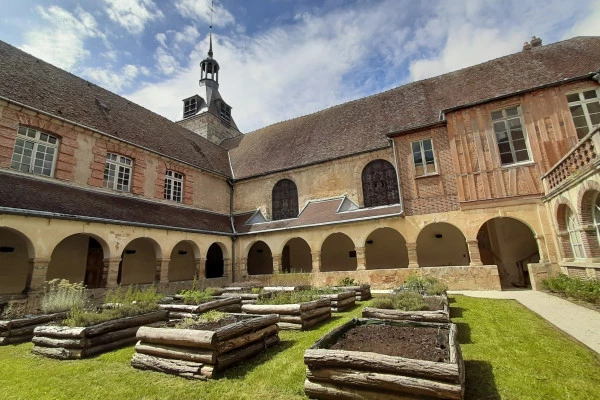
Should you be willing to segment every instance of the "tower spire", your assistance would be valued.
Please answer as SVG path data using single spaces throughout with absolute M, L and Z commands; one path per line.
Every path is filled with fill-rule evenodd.
M 213 24 L 214 4 L 214 0 L 212 0 L 210 10 L 211 14 L 210 18 L 209 37 L 209 48 L 208 55 L 211 59 L 213 57 L 212 42 L 212 30 Z

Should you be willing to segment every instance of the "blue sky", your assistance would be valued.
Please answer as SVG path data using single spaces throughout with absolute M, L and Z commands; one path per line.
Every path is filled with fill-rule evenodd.
M 241 130 L 245 132 L 408 83 L 472 65 L 521 50 L 523 42 L 537 34 L 547 44 L 579 35 L 600 35 L 600 0 L 579 0 L 575 2 L 560 0 L 451 1 L 379 0 L 221 0 L 215 2 L 214 31 L 214 56 L 220 64 L 220 91 L 226 101 L 233 106 L 233 116 Z M 181 119 L 183 99 L 196 93 L 199 76 L 199 62 L 205 57 L 208 46 L 209 0 L 68 0 L 34 1 L 3 1 L 0 19 L 0 39 L 94 83 L 120 94 L 172 120 Z

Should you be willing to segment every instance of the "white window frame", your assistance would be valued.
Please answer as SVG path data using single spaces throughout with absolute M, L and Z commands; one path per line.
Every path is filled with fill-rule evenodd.
M 575 259 L 580 259 L 585 258 L 585 250 L 579 229 L 579 225 L 575 215 L 569 207 L 566 211 L 565 216 L 567 232 L 568 232 L 569 242 Z
M 44 176 L 53 177 L 58 156 L 59 138 L 36 129 L 20 126 L 18 129 L 10 165 L 11 169 L 23 172 Z M 49 173 L 43 173 L 46 168 L 44 166 L 47 162 L 51 163 Z M 46 161 L 49 149 L 52 150 L 52 160 Z M 31 145 L 31 149 L 26 149 L 25 144 Z M 29 158 L 29 162 L 23 162 L 25 158 Z M 28 157 L 25 150 L 31 152 Z M 20 147 L 22 152 L 17 152 Z M 37 165 L 39 161 L 42 165 Z
M 198 100 L 194 97 L 184 101 L 184 108 L 183 117 L 186 118 L 195 115 L 198 111 Z
M 528 136 L 523 119 L 521 105 L 512 105 L 491 111 L 492 129 L 498 152 L 499 160 L 502 167 L 512 166 L 516 165 L 532 163 L 533 159 L 530 148 Z M 525 147 L 527 154 L 527 160 L 517 161 L 517 151 L 521 152 L 522 150 L 515 150 L 514 142 L 521 139 L 513 139 L 512 134 L 516 129 L 511 130 L 510 121 L 514 120 L 518 119 L 523 136 Z M 504 123 L 505 132 L 507 136 L 511 156 L 514 161 L 506 163 L 502 162 L 502 154 L 509 154 L 505 152 L 501 153 L 500 148 L 500 144 L 495 126 L 498 123 Z M 517 108 L 517 114 L 509 116 L 506 111 Z M 502 118 L 498 118 L 494 119 L 494 114 L 498 112 L 502 112 Z
M 130 192 L 131 186 L 133 161 L 132 159 L 121 155 L 117 153 L 107 153 L 104 171 L 103 187 L 124 192 Z M 124 177 L 127 176 L 126 183 Z M 120 180 L 124 181 L 121 183 L 118 181 Z M 112 176 L 109 172 L 113 172 Z
M 587 134 L 600 124 L 595 125 L 592 123 L 589 111 L 587 105 L 591 103 L 596 102 L 600 104 L 600 87 L 591 87 L 585 89 L 569 92 L 565 94 L 571 115 L 571 120 L 576 131 L 577 136 L 579 140 L 583 139 Z M 575 124 L 573 113 L 571 108 L 575 106 L 581 106 L 583 111 L 586 122 L 586 127 L 588 131 L 583 134 L 579 135 L 578 129 L 584 128 L 583 126 L 577 127 Z M 583 98 L 583 92 L 596 91 L 596 98 L 588 99 Z M 568 97 L 577 94 L 580 99 L 577 101 L 569 101 Z
M 599 192 L 596 196 L 592 205 L 592 212 L 593 224 L 596 230 L 596 233 L 599 244 L 600 244 L 600 194 Z
M 433 139 L 430 137 L 412 141 L 410 143 L 411 153 L 413 160 L 413 165 L 416 177 L 426 176 L 431 175 L 437 175 L 438 173 L 437 160 L 433 144 Z M 431 143 L 431 150 L 433 157 L 433 171 L 429 171 L 426 161 L 425 155 L 425 151 L 423 142 L 428 141 Z M 414 155 L 413 144 L 419 144 L 423 170 L 422 174 L 417 174 L 417 168 L 416 161 Z
M 178 172 L 171 170 L 167 170 L 165 174 L 164 195 L 164 199 L 173 201 L 181 203 L 183 199 L 184 175 Z

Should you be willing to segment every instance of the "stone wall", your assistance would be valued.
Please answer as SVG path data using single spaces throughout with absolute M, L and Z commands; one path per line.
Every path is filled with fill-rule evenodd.
M 223 140 L 241 135 L 241 133 L 231 127 L 226 123 L 221 121 L 221 119 L 208 112 L 204 112 L 195 116 L 178 121 L 177 124 L 207 139 L 216 144 L 220 144 Z

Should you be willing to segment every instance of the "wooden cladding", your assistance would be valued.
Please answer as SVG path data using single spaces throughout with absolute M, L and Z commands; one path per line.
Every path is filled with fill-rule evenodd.
M 447 114 L 448 134 L 457 181 L 458 196 L 460 202 L 483 200 L 497 198 L 544 194 L 540 177 L 565 155 L 577 142 L 577 138 L 566 99 L 565 93 L 576 88 L 590 86 L 590 82 L 580 82 L 574 84 L 550 88 L 495 102 L 480 105 Z M 492 124 L 492 112 L 505 108 L 520 106 L 524 128 L 527 138 L 528 149 L 533 159 L 531 163 L 512 164 L 503 166 L 500 159 L 497 141 Z

